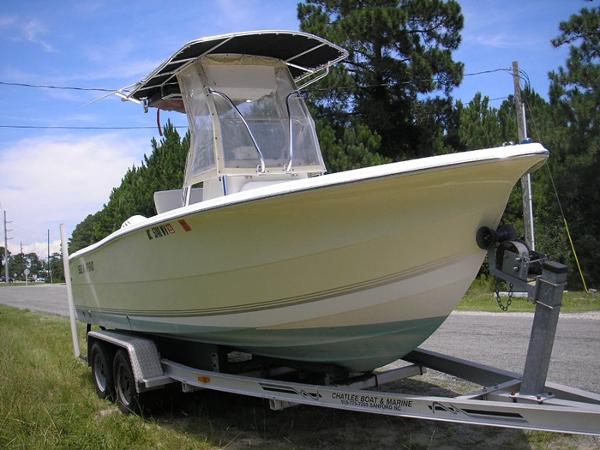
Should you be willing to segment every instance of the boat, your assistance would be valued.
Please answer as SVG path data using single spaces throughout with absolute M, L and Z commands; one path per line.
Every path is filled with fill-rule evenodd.
M 513 187 L 520 177 L 542 165 L 549 155 L 543 145 L 532 143 L 441 155 L 330 174 L 326 174 L 314 124 L 301 92 L 307 85 L 325 76 L 333 65 L 343 60 L 348 52 L 332 43 L 308 33 L 283 31 L 256 31 L 203 38 L 187 43 L 139 83 L 118 93 L 122 98 L 142 103 L 145 108 L 182 112 L 187 114 L 191 138 L 182 189 L 157 192 L 154 196 L 158 214 L 150 218 L 134 216 L 108 237 L 73 254 L 69 260 L 75 309 L 79 320 L 107 328 L 217 345 L 264 357 L 335 366 L 354 373 L 370 371 L 406 355 L 429 337 L 442 324 L 472 283 L 486 254 L 475 242 L 480 227 L 497 228 Z

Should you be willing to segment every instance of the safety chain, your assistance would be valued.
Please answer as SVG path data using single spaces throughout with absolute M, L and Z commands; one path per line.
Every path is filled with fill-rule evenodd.
M 496 301 L 500 309 L 504 312 L 508 310 L 512 303 L 513 295 L 513 284 L 508 282 L 508 286 L 507 299 L 506 304 L 503 303 L 500 296 L 499 287 L 499 282 L 500 281 L 496 280 L 495 285 L 495 291 Z

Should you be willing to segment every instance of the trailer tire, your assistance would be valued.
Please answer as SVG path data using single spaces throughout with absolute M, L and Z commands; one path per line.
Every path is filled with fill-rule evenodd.
M 115 400 L 120 410 L 126 414 L 140 412 L 140 400 L 139 395 L 136 389 L 136 383 L 127 352 L 121 349 L 116 352 L 113 362 L 113 375 L 115 390 Z
M 113 373 L 111 364 L 112 360 L 108 347 L 99 342 L 94 342 L 91 347 L 90 352 L 90 357 L 93 383 L 94 383 L 95 390 L 99 398 L 104 399 L 112 400 L 113 396 Z

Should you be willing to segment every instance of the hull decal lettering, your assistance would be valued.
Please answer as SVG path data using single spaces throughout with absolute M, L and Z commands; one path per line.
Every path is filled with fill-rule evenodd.
M 188 222 L 184 219 L 179 219 L 178 222 L 181 226 L 184 231 L 187 232 L 191 231 L 192 229 Z
M 145 230 L 147 235 L 148 239 L 151 240 L 167 236 L 175 233 L 175 229 L 170 223 L 166 223 L 166 224 L 154 226 L 150 228 Z
M 82 263 L 78 264 L 77 268 L 78 274 L 82 274 L 88 272 L 93 272 L 94 270 L 94 262 L 95 261 L 91 260 L 84 263 Z

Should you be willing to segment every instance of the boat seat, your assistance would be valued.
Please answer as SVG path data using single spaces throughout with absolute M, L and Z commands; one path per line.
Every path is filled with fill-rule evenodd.
M 174 190 L 156 191 L 153 196 L 157 214 L 160 214 L 183 206 L 183 189 L 176 189 Z M 192 188 L 190 199 L 190 204 L 202 201 L 202 188 Z

